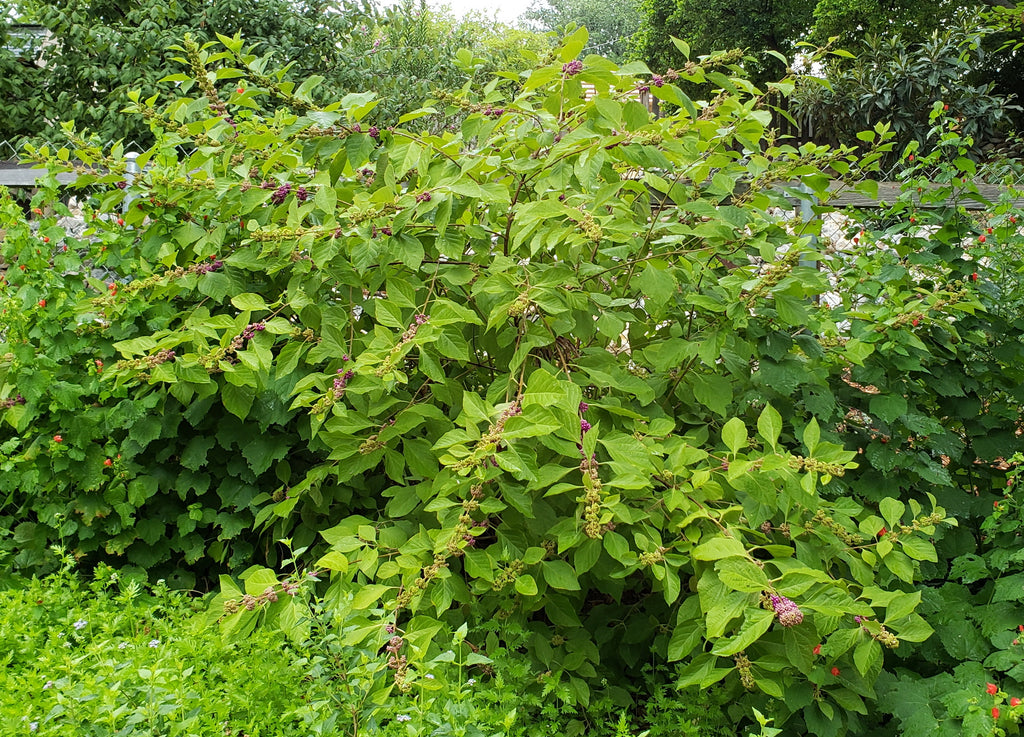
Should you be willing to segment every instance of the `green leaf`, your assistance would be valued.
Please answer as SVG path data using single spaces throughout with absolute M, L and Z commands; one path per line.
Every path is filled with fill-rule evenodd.
M 580 586 L 574 570 L 567 562 L 559 560 L 554 560 L 541 563 L 544 579 L 552 588 L 574 591 L 580 590 Z
M 856 668 L 862 676 L 866 676 L 877 668 L 880 668 L 882 659 L 882 648 L 879 642 L 870 638 L 866 638 L 859 643 L 855 648 L 853 657 Z
M 890 529 L 898 527 L 905 511 L 906 507 L 901 501 L 888 497 L 882 500 L 879 505 L 879 510 Z
M 244 420 L 247 416 L 253 403 L 255 396 L 255 392 L 251 386 L 236 386 L 232 384 L 226 383 L 221 386 L 221 400 L 225 408 L 239 419 Z
M 352 602 L 353 609 L 359 610 L 366 609 L 377 602 L 385 593 L 393 588 L 382 584 L 365 584 L 358 587 Z
M 537 583 L 531 575 L 527 574 L 523 574 L 516 578 L 515 584 L 515 588 L 518 593 L 525 596 L 535 596 L 538 592 Z
M 803 430 L 802 440 L 807 450 L 808 457 L 813 457 L 816 449 L 820 440 L 820 429 L 816 418 L 812 417 Z
M 721 581 L 727 586 L 737 591 L 748 592 L 761 592 L 769 587 L 769 581 L 763 570 L 748 558 L 730 557 L 718 561 L 715 566 Z
M 733 454 L 738 453 L 740 449 L 746 447 L 748 439 L 746 425 L 738 418 L 734 417 L 727 421 L 722 431 L 722 439 Z
M 747 608 L 744 614 L 744 619 L 739 631 L 735 637 L 718 641 L 712 650 L 714 654 L 722 656 L 729 656 L 748 648 L 769 630 L 774 620 L 774 612 L 758 608 Z
M 231 298 L 232 304 L 238 309 L 244 311 L 260 311 L 267 310 L 268 308 L 262 297 L 254 293 L 242 293 Z
M 884 422 L 888 423 L 907 413 L 908 406 L 905 398 L 897 394 L 879 394 L 872 397 L 869 404 L 869 412 L 880 419 Z
M 932 543 L 922 537 L 915 534 L 909 535 L 901 535 L 899 539 L 902 549 L 910 558 L 920 561 L 938 562 L 938 559 L 935 547 Z
M 757 425 L 760 436 L 773 448 L 777 447 L 777 442 L 780 436 L 782 427 L 782 419 L 780 413 L 770 405 L 766 405 L 759 416 Z
M 697 560 L 713 561 L 734 556 L 747 556 L 747 551 L 742 542 L 732 537 L 717 536 L 701 544 L 693 550 L 691 556 Z
M 668 645 L 667 657 L 670 662 L 680 660 L 688 656 L 698 644 L 702 641 L 704 633 L 704 620 L 700 607 L 699 598 L 695 596 L 689 596 L 681 605 L 677 613 L 675 627 Z

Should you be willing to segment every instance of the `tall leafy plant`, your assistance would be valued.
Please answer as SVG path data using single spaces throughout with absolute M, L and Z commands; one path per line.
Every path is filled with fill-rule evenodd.
M 76 150 L 38 153 L 56 171 L 74 155 L 80 184 L 97 190 L 87 209 L 91 232 L 74 240 L 41 208 L 30 224 L 7 210 L 3 469 L 4 509 L 22 565 L 41 561 L 47 541 L 63 536 L 82 556 L 125 555 L 136 564 L 211 573 L 216 562 L 277 564 L 283 538 L 332 573 L 324 604 L 357 613 L 343 642 L 378 652 L 399 692 L 420 682 L 443 629 L 471 636 L 473 666 L 514 641 L 559 695 L 586 705 L 601 678 L 635 672 L 650 658 L 680 663 L 679 688 L 726 688 L 741 720 L 754 706 L 822 735 L 861 725 L 887 650 L 928 639 L 915 581 L 943 574 L 938 550 L 971 545 L 944 510 L 962 504 L 958 484 L 986 473 L 975 460 L 1014 450 L 1016 437 L 986 447 L 993 404 L 956 403 L 960 396 L 1000 384 L 1013 364 L 979 325 L 991 300 L 986 273 L 964 255 L 971 224 L 958 210 L 943 213 L 935 234 L 848 256 L 812 244 L 816 226 L 788 218 L 793 179 L 827 201 L 830 169 L 856 181 L 892 147 L 881 126 L 868 152 L 774 144 L 760 89 L 718 70 L 715 56 L 665 76 L 580 53 L 588 38 L 580 30 L 535 69 L 439 98 L 404 122 L 445 109 L 462 122 L 437 134 L 372 124 L 372 93 L 320 104 L 312 82 L 296 86 L 231 38 L 203 48 L 190 38 L 178 50 L 189 69 L 174 100 L 134 96 L 134 110 L 150 122 L 158 143 L 139 159 L 145 173 L 127 183 L 121 159 L 77 141 Z M 259 568 L 246 572 L 244 589 L 225 578 L 220 603 L 227 632 L 246 632 L 274 603 L 248 584 L 277 578 Z M 635 98 L 640 87 L 679 109 L 657 121 Z M 688 99 L 680 81 L 723 88 L 711 102 Z M 1000 397 L 1000 419 L 1020 404 L 1010 392 Z

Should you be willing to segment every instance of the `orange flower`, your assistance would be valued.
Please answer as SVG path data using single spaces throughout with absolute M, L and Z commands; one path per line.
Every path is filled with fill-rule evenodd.
M 992 683 L 986 683 L 986 692 L 990 695 L 996 695 L 998 691 L 998 687 Z

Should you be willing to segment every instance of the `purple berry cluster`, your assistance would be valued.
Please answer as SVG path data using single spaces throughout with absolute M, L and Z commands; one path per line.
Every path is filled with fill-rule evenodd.
M 501 116 L 506 112 L 505 108 L 493 108 L 490 106 L 486 106 L 482 112 L 484 116 L 488 117 L 497 118 Z
M 249 340 L 253 339 L 256 333 L 265 330 L 266 326 L 264 322 L 259 322 L 257 323 L 251 323 L 242 331 L 241 337 L 245 340 Z
M 353 378 L 354 374 L 352 370 L 345 371 L 344 369 L 337 369 L 338 376 L 333 380 L 333 390 L 335 399 L 339 399 L 342 395 L 349 381 Z
M 401 342 L 407 342 L 413 339 L 418 331 L 418 327 L 424 324 L 429 320 L 429 316 L 422 313 L 418 313 L 413 317 L 413 322 L 403 334 L 401 338 Z
M 431 201 L 432 197 L 431 193 L 428 191 L 426 191 L 416 195 L 416 200 L 418 203 L 427 202 Z
M 573 76 L 581 72 L 583 68 L 583 63 L 579 60 L 573 60 L 562 65 L 562 74 L 566 76 Z
M 580 401 L 579 405 L 578 410 L 580 414 L 585 414 L 589 409 L 589 405 L 585 402 Z
M 580 424 L 581 429 L 581 433 L 584 434 L 592 429 L 591 424 L 585 419 L 581 419 Z
M 392 228 L 388 227 L 383 227 L 379 229 L 375 226 L 372 226 L 371 234 L 371 238 L 376 239 L 380 235 L 388 236 L 392 236 L 393 234 Z
M 305 187 L 301 186 L 296 189 L 295 193 L 295 197 L 298 201 L 303 202 L 307 200 L 309 196 L 308 189 L 307 191 Z
M 273 204 L 278 205 L 283 204 L 291 190 L 291 183 L 286 183 L 279 186 L 271 195 L 270 200 Z
M 22 405 L 26 404 L 26 400 L 22 395 L 18 394 L 16 397 L 2 400 L 0 400 L 0 410 L 5 410 L 17 405 Z
M 208 263 L 200 263 L 195 266 L 195 273 L 200 275 L 218 271 L 225 265 L 222 260 L 215 260 Z
M 779 624 L 784 627 L 791 627 L 799 624 L 803 621 L 804 615 L 795 602 L 786 597 L 773 594 L 770 598 L 772 607 L 778 618 Z
M 368 131 L 368 135 L 375 140 L 379 140 L 380 133 L 379 129 L 375 126 L 371 126 Z
M 169 362 L 174 362 L 176 355 L 176 351 L 169 349 L 163 349 L 154 355 L 145 357 L 145 361 L 151 366 L 160 365 Z
M 665 84 L 665 79 L 660 75 L 656 74 L 652 75 L 651 82 L 652 86 L 660 88 Z

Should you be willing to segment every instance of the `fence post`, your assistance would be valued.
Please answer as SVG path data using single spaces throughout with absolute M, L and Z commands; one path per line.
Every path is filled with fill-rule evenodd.
M 808 223 L 820 217 L 814 213 L 813 206 L 818 202 L 817 198 L 812 196 L 811 198 L 802 198 L 799 202 L 799 213 L 803 222 Z M 809 186 L 802 182 L 796 187 L 802 192 L 809 194 L 812 192 Z M 814 247 L 818 244 L 818 239 L 817 235 L 811 234 L 810 246 Z M 811 265 L 816 262 L 800 260 L 800 265 Z
M 126 183 L 126 196 L 122 205 L 122 213 L 127 212 L 132 202 L 136 197 L 131 193 L 131 189 L 137 175 L 140 171 L 137 161 L 139 154 L 136 152 L 125 153 L 126 167 L 125 179 Z

